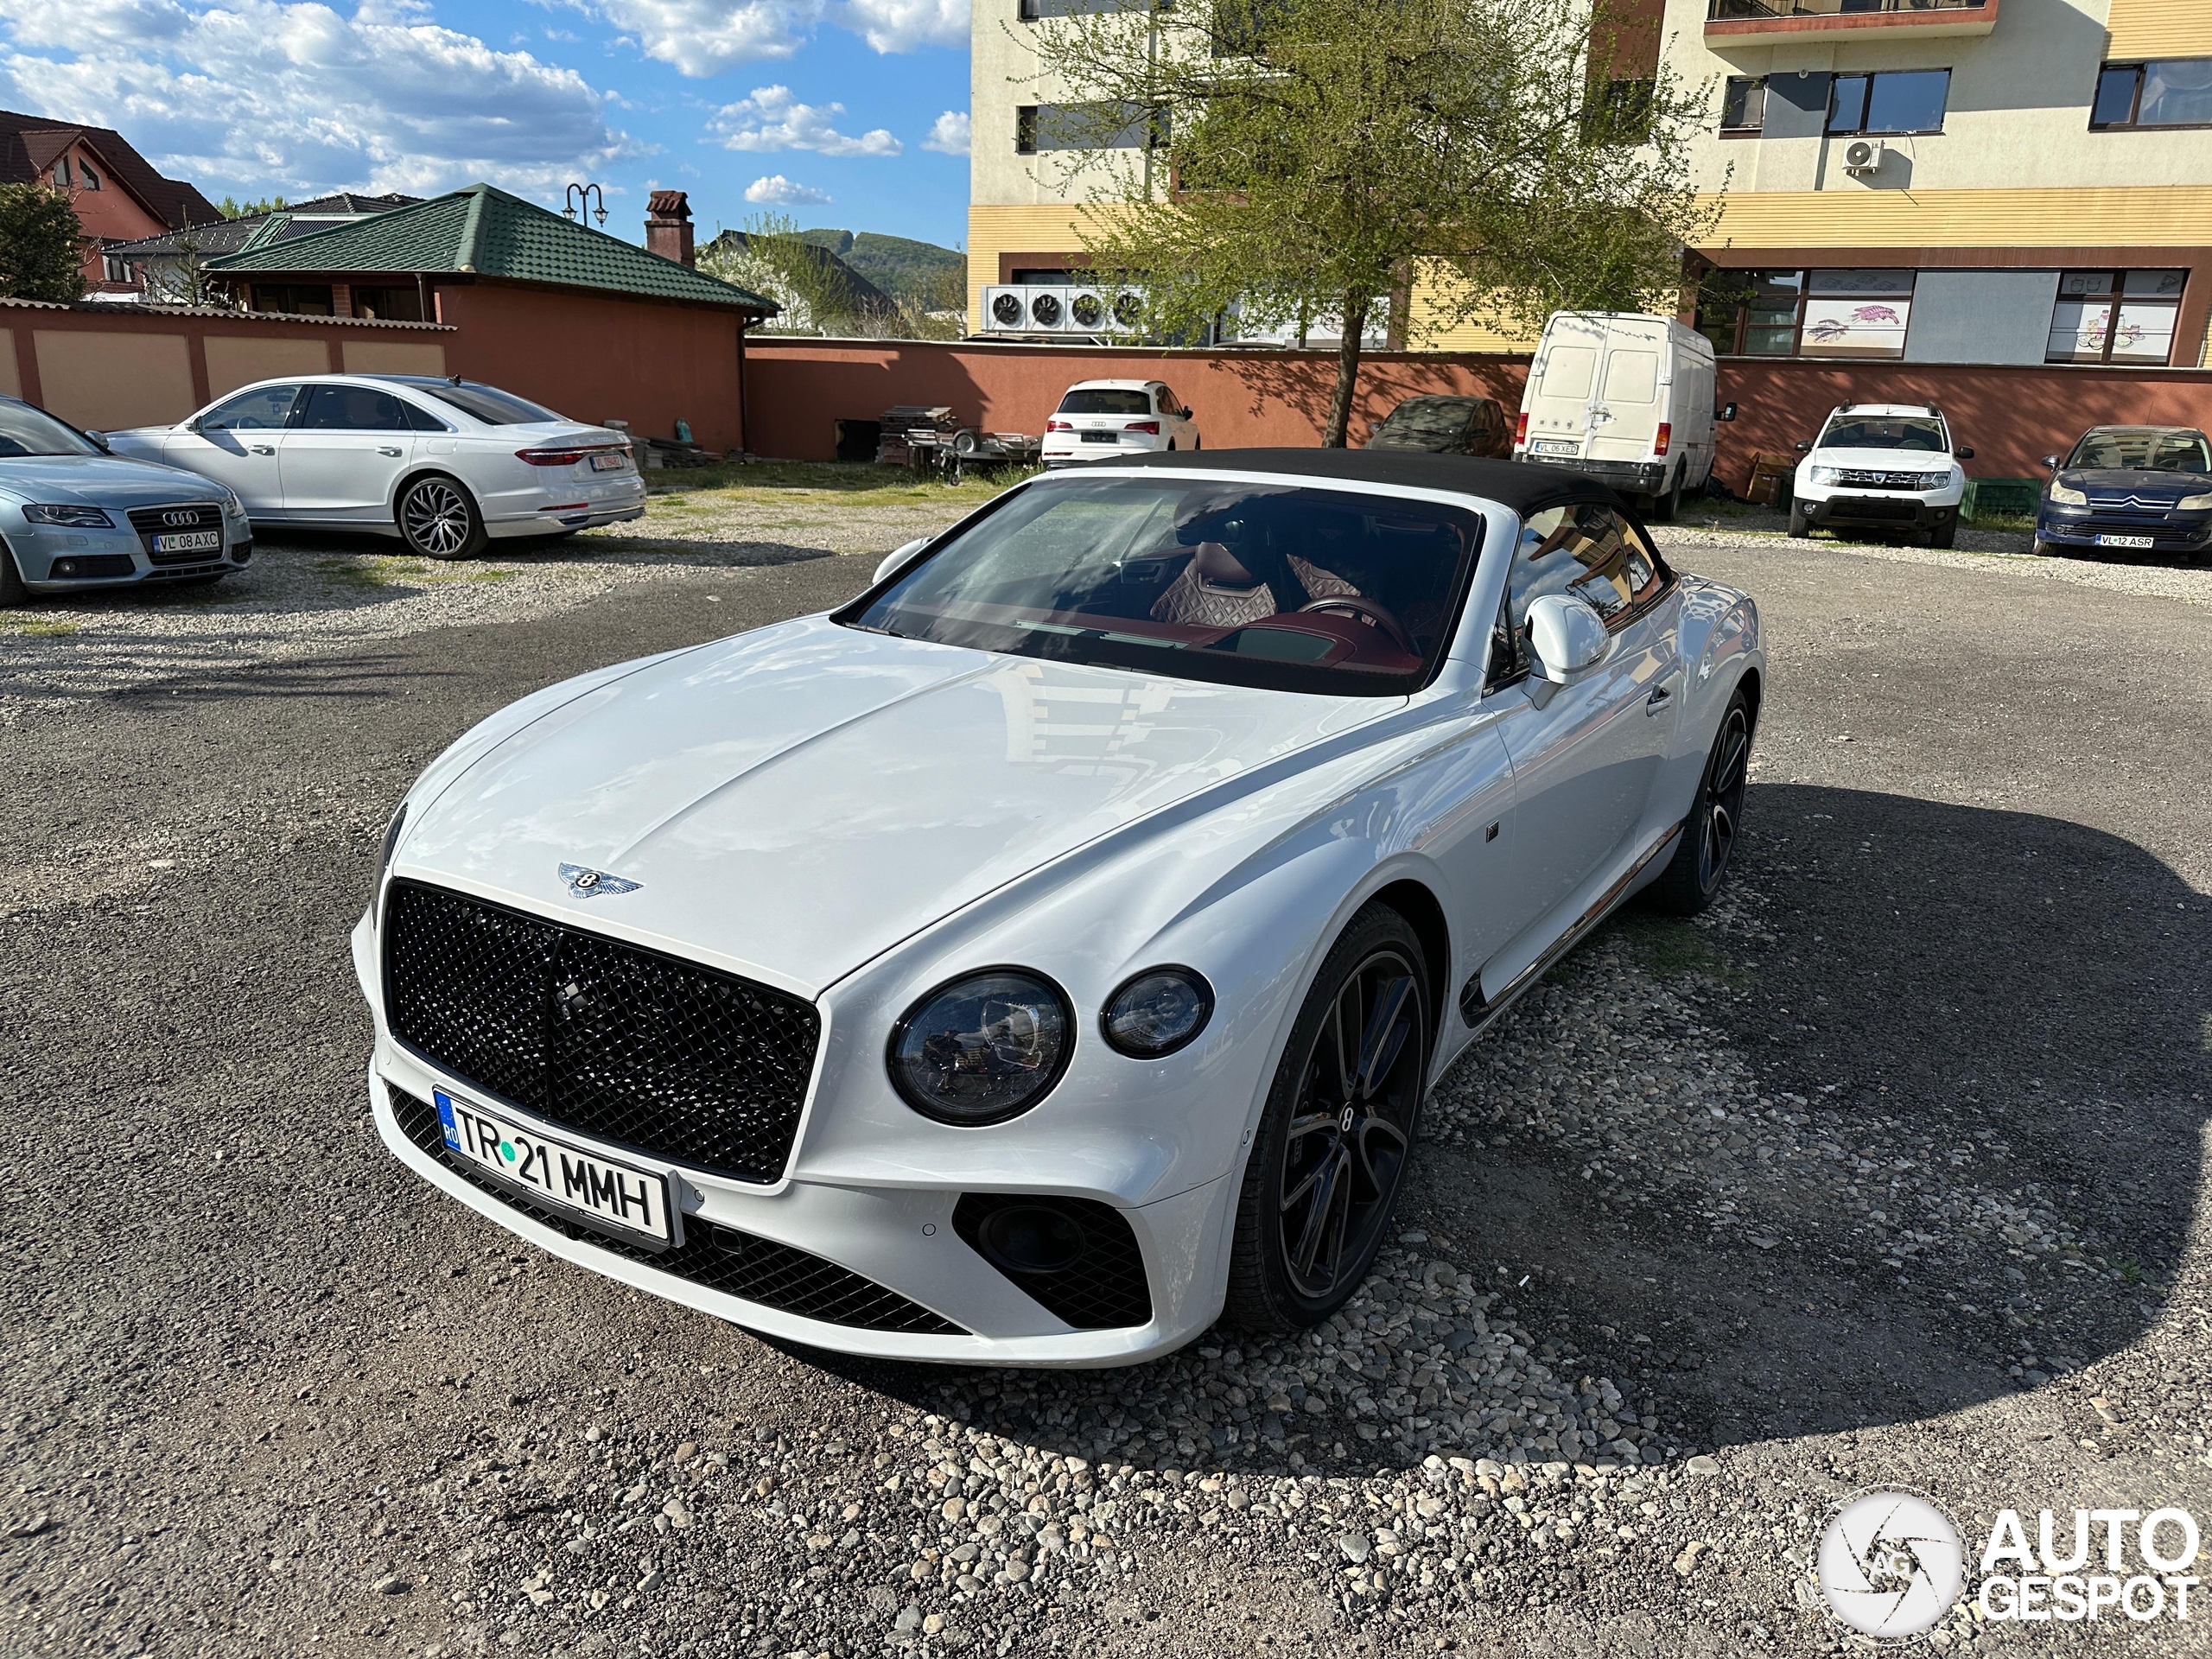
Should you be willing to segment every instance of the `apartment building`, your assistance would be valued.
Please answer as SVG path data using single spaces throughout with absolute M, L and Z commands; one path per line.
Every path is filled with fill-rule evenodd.
M 1650 23 L 1651 51 L 1705 98 L 1709 117 L 1693 155 L 1697 187 L 1722 199 L 1717 229 L 1689 260 L 1697 324 L 1726 355 L 1936 363 L 2200 365 L 2212 305 L 2212 0 L 1630 0 Z M 1037 81 L 1027 40 L 1054 16 L 1118 0 L 975 0 L 969 312 L 988 332 L 987 286 L 1074 282 L 1090 174 L 1050 149 L 1052 87 Z M 1424 342 L 1459 352 L 1529 343 L 1463 326 Z M 1133 122 L 1122 164 L 1141 157 L 1148 129 Z M 1417 283 L 1410 312 L 1421 315 L 1426 295 Z

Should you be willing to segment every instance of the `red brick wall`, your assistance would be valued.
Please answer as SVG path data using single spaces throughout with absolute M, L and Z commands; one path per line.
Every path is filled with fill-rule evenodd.
M 737 317 L 721 310 L 638 299 L 488 283 L 438 288 L 435 296 L 438 319 L 459 329 L 446 348 L 450 371 L 516 392 L 577 420 L 626 419 L 636 435 L 672 438 L 677 419 L 687 419 L 697 442 L 716 452 L 741 447 Z
M 949 404 L 961 420 L 988 429 L 1039 433 L 1064 388 L 1080 378 L 1163 378 L 1195 410 L 1207 448 L 1319 444 L 1335 370 L 1332 353 L 1243 351 L 1166 352 L 1138 349 L 755 339 L 748 346 L 750 448 L 766 456 L 826 459 L 832 455 L 836 418 L 873 419 L 893 404 Z M 2125 423 L 2176 423 L 2212 429 L 2212 371 L 2058 366 L 1993 367 L 1727 359 L 1720 364 L 1719 398 L 1739 404 L 1739 419 L 1719 428 L 1720 476 L 1740 492 L 1757 450 L 1784 450 L 1814 435 L 1830 408 L 1848 402 L 1935 403 L 1948 414 L 1958 441 L 1977 450 L 1966 470 L 1976 477 L 2038 477 L 2042 454 L 2063 451 L 2087 426 Z M 1481 392 L 1516 410 L 1529 359 L 1515 356 L 1382 353 L 1364 359 L 1351 432 L 1355 445 L 1399 399 L 1420 392 Z

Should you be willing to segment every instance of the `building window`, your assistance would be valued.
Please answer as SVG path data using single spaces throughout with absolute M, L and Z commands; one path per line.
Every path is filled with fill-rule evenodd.
M 1050 151 L 1156 148 L 1166 144 L 1168 113 L 1163 110 L 1148 111 L 1135 103 L 1091 103 L 1088 104 L 1020 106 L 1016 109 L 1016 150 L 1025 155 Z
M 1710 272 L 1700 285 L 1696 325 L 1722 355 L 1892 359 L 1902 358 L 1915 276 L 1910 270 L 1728 270 Z
M 104 257 L 105 280 L 110 283 L 136 285 L 137 280 L 131 266 L 127 260 L 112 255 Z
M 1906 135 L 1941 133 L 1946 108 L 1949 73 L 1948 69 L 1841 75 L 1834 77 L 1827 130 L 1830 134 Z
M 80 160 L 78 164 L 78 174 L 81 189 L 90 192 L 98 192 L 103 188 L 101 179 L 97 172 Z
M 51 177 L 55 188 L 65 190 L 71 188 L 71 169 L 68 157 L 65 156 L 57 161 L 53 168 Z
M 334 315 L 332 287 L 326 285 L 254 283 L 251 289 L 251 308 L 254 311 L 326 316 Z
M 2170 360 L 2180 302 L 2187 273 L 2181 270 L 2072 270 L 2062 272 L 2045 359 L 2054 363 L 2120 363 L 2164 365 Z
M 2107 65 L 2101 72 L 2089 122 L 2092 130 L 2212 126 L 2212 59 L 2159 60 L 2133 65 Z
M 1767 82 L 1765 78 L 1729 77 L 1725 83 L 1720 130 L 1723 134 L 1756 135 L 1763 131 Z
M 1159 0 L 1156 4 L 1150 0 L 1020 0 L 1019 15 L 1022 21 L 1030 22 L 1053 17 L 1132 11 L 1166 11 L 1172 9 L 1169 0 Z
M 353 313 L 355 316 L 373 320 L 416 321 L 423 321 L 419 289 L 414 286 L 355 286 L 351 290 Z

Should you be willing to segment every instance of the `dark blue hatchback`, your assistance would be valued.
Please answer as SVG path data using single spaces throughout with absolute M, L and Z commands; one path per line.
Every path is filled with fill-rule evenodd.
M 2035 551 L 2063 556 L 2076 549 L 2200 555 L 2212 548 L 2212 444 L 2202 431 L 2187 428 L 2107 426 L 2092 429 L 2082 435 L 2068 458 L 2045 457 L 2054 474 L 2040 500 Z

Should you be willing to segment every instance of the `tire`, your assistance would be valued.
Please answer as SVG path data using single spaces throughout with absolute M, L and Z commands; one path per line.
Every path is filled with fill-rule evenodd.
M 1810 522 L 1804 507 L 1793 500 L 1789 509 L 1788 534 L 1794 538 L 1805 538 L 1809 536 Z
M 1194 453 L 1202 451 L 1203 446 L 1202 435 L 1194 435 L 1192 449 Z
M 1677 471 L 1669 489 L 1664 493 L 1652 497 L 1651 517 L 1656 522 L 1670 522 L 1678 515 L 1683 493 L 1683 476 Z
M 2031 543 L 2031 552 L 2036 557 L 2057 558 L 2069 556 L 2071 550 L 2063 544 L 2054 543 L 2037 537 Z
M 431 473 L 410 480 L 397 501 L 395 517 L 403 541 L 416 556 L 442 560 L 458 560 L 477 556 L 488 542 L 479 507 L 465 486 L 448 474 Z
M 1727 702 L 1690 812 L 1681 825 L 1681 839 L 1663 873 L 1643 893 L 1649 906 L 1665 914 L 1693 916 L 1707 908 L 1719 891 L 1740 831 L 1752 726 L 1748 699 L 1739 688 Z
M 1175 453 L 1177 447 L 1175 440 L 1172 437 L 1166 442 L 1166 453 Z
M 1287 1332 L 1312 1327 L 1340 1308 L 1363 1283 L 1387 1236 L 1414 1147 L 1431 1049 L 1432 998 L 1419 939 L 1402 916 L 1385 905 L 1372 902 L 1358 912 L 1327 954 L 1291 1030 L 1245 1170 L 1228 1275 L 1225 1318 L 1256 1332 Z
M 13 607 L 27 605 L 31 598 L 21 576 L 11 551 L 3 541 L 0 541 L 0 607 Z
M 1933 549 L 1950 549 L 1955 545 L 1956 526 L 1954 523 L 1938 530 L 1931 530 L 1928 536 L 1928 545 Z

